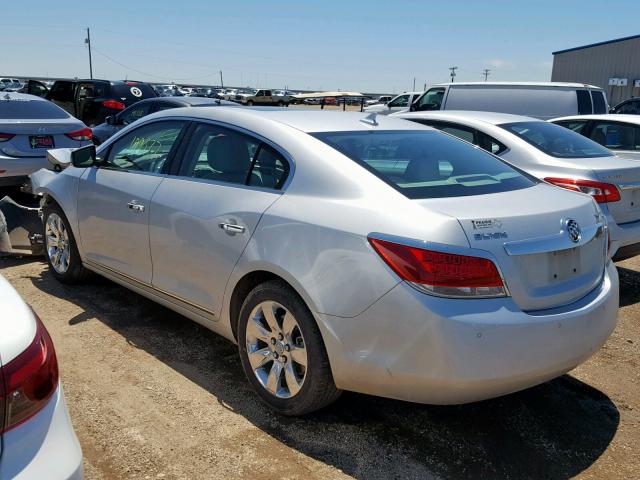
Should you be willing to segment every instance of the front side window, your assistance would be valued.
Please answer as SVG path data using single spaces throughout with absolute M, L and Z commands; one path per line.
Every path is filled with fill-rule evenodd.
M 500 126 L 548 155 L 558 158 L 583 158 L 606 157 L 613 155 L 610 151 L 593 141 L 561 126 L 542 121 L 535 121 L 533 122 L 520 122 L 504 124 Z
M 430 110 L 440 110 L 443 100 L 445 92 L 445 88 L 433 88 L 428 91 L 421 97 L 417 101 L 416 109 L 421 111 Z
M 640 101 L 631 101 L 622 105 L 616 109 L 615 113 L 620 114 L 633 114 L 637 115 L 640 114 Z
M 175 121 L 157 122 L 142 126 L 123 136 L 112 145 L 106 159 L 105 167 L 123 170 L 138 171 L 158 173 L 162 171 L 171 150 L 183 127 L 183 122 Z
M 390 102 L 388 104 L 389 107 L 406 107 L 408 104 L 409 99 L 409 95 L 400 95 Z
M 617 150 L 640 150 L 640 126 L 611 122 L 599 121 L 595 121 L 590 137 L 594 141 L 610 149 Z
M 538 181 L 515 169 L 481 149 L 436 131 L 420 130 L 406 131 L 364 131 L 315 133 L 314 136 L 359 164 L 409 198 L 416 199 L 467 196 L 502 192 L 525 188 L 535 185 Z

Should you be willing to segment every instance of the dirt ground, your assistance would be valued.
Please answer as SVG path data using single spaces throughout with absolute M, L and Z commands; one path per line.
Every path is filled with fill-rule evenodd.
M 344 394 L 338 402 L 323 411 L 302 419 L 282 418 L 268 411 L 250 390 L 239 365 L 235 346 L 192 322 L 107 280 L 97 278 L 85 286 L 67 287 L 54 280 L 41 261 L 25 259 L 0 260 L 0 271 L 41 316 L 56 344 L 67 404 L 84 452 L 87 479 L 208 479 L 251 478 L 257 480 L 354 478 L 358 479 L 505 478 L 550 478 L 621 479 L 640 478 L 640 372 L 639 368 L 640 324 L 640 258 L 620 263 L 621 303 L 618 327 L 605 346 L 589 361 L 567 375 L 543 385 L 499 399 L 463 406 L 425 406 L 354 394 Z

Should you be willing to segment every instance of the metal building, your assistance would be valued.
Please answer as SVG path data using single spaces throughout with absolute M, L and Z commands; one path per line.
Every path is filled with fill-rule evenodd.
M 585 83 L 599 86 L 605 90 L 611 107 L 632 96 L 640 96 L 640 35 L 631 36 L 553 52 L 552 81 Z

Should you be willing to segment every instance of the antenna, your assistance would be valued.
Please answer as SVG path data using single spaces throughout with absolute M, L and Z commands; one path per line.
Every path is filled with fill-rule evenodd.
M 377 121 L 377 115 L 374 111 L 368 115 L 360 120 L 360 122 L 368 124 L 374 126 L 378 126 L 379 124 Z

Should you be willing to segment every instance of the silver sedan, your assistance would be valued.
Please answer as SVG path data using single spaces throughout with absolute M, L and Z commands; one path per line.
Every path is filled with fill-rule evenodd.
M 615 327 L 618 304 L 618 278 L 607 252 L 608 231 L 605 217 L 591 197 L 550 186 L 473 146 L 433 129 L 397 119 L 359 113 L 261 110 L 220 107 L 213 109 L 176 109 L 150 115 L 122 130 L 99 148 L 49 151 L 51 161 L 67 168 L 60 173 L 43 170 L 31 176 L 34 190 L 42 196 L 48 262 L 52 274 L 64 283 L 83 282 L 91 271 L 103 275 L 198 322 L 239 345 L 239 356 L 250 384 L 267 404 L 282 414 L 300 415 L 323 407 L 348 390 L 419 402 L 447 404 L 475 401 L 519 390 L 565 373 L 593 354 Z
M 621 157 L 597 143 L 569 130 L 544 121 L 527 117 L 499 113 L 468 111 L 451 111 L 442 113 L 436 112 L 393 114 L 401 118 L 432 126 L 483 148 L 537 177 L 558 186 L 590 195 L 597 201 L 608 220 L 611 231 L 613 260 L 618 261 L 640 254 L 640 164 L 636 161 Z

